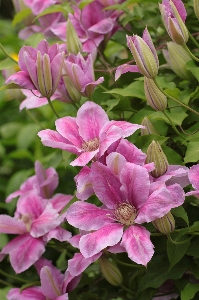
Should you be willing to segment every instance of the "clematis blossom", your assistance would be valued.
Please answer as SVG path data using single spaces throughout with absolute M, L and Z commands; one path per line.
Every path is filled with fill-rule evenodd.
M 40 131 L 38 135 L 44 145 L 54 148 L 59 148 L 73 153 L 78 155 L 78 158 L 71 163 L 72 166 L 85 166 L 90 160 L 99 158 L 103 155 L 110 145 L 116 141 L 131 135 L 138 129 L 143 127 L 143 126 L 123 121 L 109 121 L 108 117 L 104 110 L 98 105 L 92 102 L 88 101 L 81 106 L 82 107 L 78 110 L 76 118 L 68 117 L 61 118 L 55 121 L 57 132 L 49 129 Z
M 97 162 L 93 162 L 91 166 L 92 185 L 95 193 L 99 200 L 103 203 L 103 207 L 97 207 L 93 204 L 80 201 L 71 205 L 67 211 L 66 217 L 70 225 L 91 232 L 81 237 L 79 244 L 82 255 L 86 258 L 91 257 L 99 252 L 109 246 L 113 246 L 119 243 L 126 251 L 130 259 L 138 263 L 146 266 L 154 254 L 153 245 L 150 240 L 150 232 L 140 225 L 145 222 L 150 222 L 165 215 L 174 207 L 180 206 L 184 201 L 184 192 L 180 185 L 176 184 L 167 187 L 163 184 L 154 186 L 150 183 L 149 174 L 146 168 L 132 163 L 118 164 L 120 168 L 117 176 L 111 171 L 109 167 Z
M 45 259 L 39 259 L 36 265 L 37 271 L 40 276 L 41 286 L 37 286 L 27 288 L 22 290 L 18 288 L 14 288 L 9 291 L 7 298 L 9 300 L 21 299 L 26 300 L 32 299 L 43 300 L 49 299 L 50 300 L 68 300 L 68 291 L 76 287 L 81 277 L 81 276 L 76 277 L 72 276 L 67 270 L 63 275 L 57 268 L 53 266 L 51 262 Z
M 73 196 L 61 196 L 57 195 L 51 200 L 42 199 L 35 191 L 33 191 L 20 197 L 17 203 L 17 209 L 14 218 L 6 215 L 0 215 L 0 233 L 14 234 L 18 235 L 5 246 L 0 253 L 0 261 L 4 258 L 6 254 L 10 254 L 10 261 L 12 266 L 16 273 L 21 273 L 27 269 L 38 260 L 45 251 L 46 243 L 53 238 L 57 239 L 60 241 L 66 241 L 70 239 L 71 233 L 60 227 L 64 217 L 59 215 L 59 213 L 63 208 L 71 200 Z
M 82 58 L 84 57 L 79 53 L 76 55 L 70 54 L 65 61 L 64 64 L 62 77 L 66 76 L 69 77 L 70 81 L 80 93 L 84 96 L 89 98 L 91 97 L 95 87 L 104 81 L 104 77 L 100 77 L 97 81 L 95 81 L 94 74 L 93 63 L 92 58 L 90 53 L 86 59 Z
M 59 52 L 59 48 L 57 44 L 50 46 L 46 40 L 42 40 L 38 45 L 36 49 L 32 47 L 28 46 L 23 46 L 19 53 L 19 60 L 18 64 L 21 71 L 17 72 L 18 73 L 12 75 L 6 80 L 6 84 L 14 83 L 18 84 L 21 88 L 32 90 L 37 90 L 43 97 L 50 98 L 54 94 L 60 80 L 65 55 L 64 52 Z
M 195 190 L 196 191 L 191 191 L 187 193 L 186 192 L 186 196 L 194 195 L 195 197 L 199 199 L 199 164 L 192 166 L 190 169 L 188 174 L 189 180 L 192 186 Z
M 35 164 L 35 175 L 32 176 L 27 179 L 20 187 L 20 189 L 12 193 L 6 198 L 6 202 L 10 202 L 13 198 L 24 195 L 29 192 L 35 190 L 41 198 L 50 198 L 58 185 L 58 175 L 55 169 L 51 167 L 47 169 L 44 169 L 43 165 L 38 161 L 36 161 Z

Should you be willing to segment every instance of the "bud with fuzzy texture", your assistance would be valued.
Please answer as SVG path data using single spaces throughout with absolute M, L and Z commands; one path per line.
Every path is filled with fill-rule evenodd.
M 186 15 L 186 11 L 183 2 L 180 0 L 175 0 L 171 1 L 167 0 L 163 0 L 162 4 L 159 4 L 159 6 L 162 17 L 163 22 L 166 29 L 171 39 L 176 43 L 180 45 L 183 45 L 187 43 L 189 36 L 188 31 L 184 23 L 185 23 Z
M 70 20 L 67 21 L 66 39 L 66 45 L 68 53 L 76 55 L 77 54 L 82 52 L 82 45 L 80 40 L 75 30 L 75 29 Z
M 167 214 L 160 218 L 155 220 L 152 222 L 155 227 L 162 233 L 167 235 L 171 233 L 175 228 L 175 220 L 172 214 L 170 213 L 172 212 L 168 212 Z
M 194 10 L 196 16 L 199 20 L 199 1 L 197 0 L 193 0 Z
M 121 285 L 123 280 L 122 275 L 119 269 L 115 264 L 111 262 L 103 256 L 101 256 L 99 260 L 100 264 L 101 270 L 104 276 L 109 283 L 114 286 L 119 286 Z
M 148 117 L 145 116 L 143 120 L 142 121 L 141 125 L 145 126 L 145 128 L 141 128 L 141 136 L 152 134 L 158 134 L 157 131 L 156 131 Z
M 161 92 L 154 81 L 154 80 L 144 77 L 144 89 L 146 98 L 149 105 L 154 109 L 158 111 L 163 111 L 166 109 L 167 105 L 167 99 L 165 95 Z
M 152 141 L 147 150 L 147 154 L 146 163 L 149 163 L 154 162 L 155 168 L 152 172 L 151 170 L 151 175 L 156 178 L 157 178 L 163 175 L 167 172 L 168 166 L 169 166 L 168 161 L 160 145 L 157 141 Z
M 184 79 L 190 80 L 190 79 L 192 76 L 191 72 L 186 69 L 186 64 L 187 62 L 192 60 L 192 59 L 185 49 L 181 46 L 173 42 L 168 42 L 167 45 L 168 50 L 163 50 L 163 54 L 165 59 L 169 65 L 172 70 L 180 77 Z

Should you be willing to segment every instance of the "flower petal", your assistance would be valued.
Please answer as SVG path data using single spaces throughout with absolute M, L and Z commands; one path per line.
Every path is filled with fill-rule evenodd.
M 100 251 L 99 253 L 91 257 L 87 258 L 86 258 L 80 253 L 76 253 L 72 259 L 68 260 L 68 269 L 70 273 L 74 276 L 77 276 L 81 274 L 89 265 L 97 260 L 102 254 Z
M 142 264 L 142 265 L 146 266 L 147 264 L 151 259 L 154 253 L 153 247 L 154 249 L 154 247 L 150 240 L 150 232 L 148 231 L 142 226 L 133 225 L 125 230 L 122 240 L 121 244 L 126 250 L 130 259 L 138 264 Z

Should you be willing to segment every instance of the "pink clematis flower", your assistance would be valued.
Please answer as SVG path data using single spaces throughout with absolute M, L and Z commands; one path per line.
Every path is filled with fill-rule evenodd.
M 12 193 L 6 198 L 6 202 L 10 202 L 13 198 L 24 195 L 29 192 L 35 190 L 41 198 L 50 198 L 58 185 L 58 175 L 55 169 L 51 167 L 47 169 L 44 169 L 43 165 L 38 161 L 36 161 L 35 164 L 35 175 L 32 176 L 27 179 L 20 187 L 20 189 Z
M 6 81 L 6 84 L 14 82 L 24 89 L 37 90 L 43 97 L 50 98 L 54 93 L 57 87 L 60 80 L 62 68 L 64 61 L 64 52 L 60 53 L 59 50 L 58 44 L 51 45 L 50 47 L 46 40 L 42 40 L 38 45 L 36 49 L 32 47 L 28 46 L 22 47 L 19 53 L 19 61 L 18 63 L 21 70 L 15 74 L 11 75 Z
M 166 29 L 171 39 L 176 43 L 180 45 L 185 45 L 188 40 L 189 36 L 188 31 L 184 23 L 185 23 L 186 17 L 187 15 L 186 10 L 182 1 L 180 0 L 172 0 L 174 1 L 168 0 L 163 0 L 162 4 L 159 4 L 159 6 L 162 17 L 163 22 Z
M 131 135 L 138 129 L 143 127 L 143 126 L 123 121 L 109 121 L 108 117 L 104 110 L 97 104 L 87 101 L 89 102 L 84 103 L 78 111 L 76 118 L 70 117 L 64 117 L 55 121 L 57 132 L 49 129 L 40 131 L 38 134 L 44 145 L 54 148 L 59 148 L 73 153 L 78 155 L 78 158 L 71 163 L 72 166 L 84 166 L 95 157 L 97 159 L 102 156 L 111 144 L 120 139 Z
M 186 196 L 194 195 L 195 197 L 199 199 L 199 164 L 192 166 L 190 169 L 188 174 L 189 180 L 192 185 L 192 186 L 195 190 L 196 191 L 191 191 L 187 193 L 186 192 Z
M 86 97 L 90 98 L 96 86 L 104 81 L 104 77 L 100 77 L 96 82 L 94 76 L 93 63 L 91 55 L 89 55 L 85 60 L 83 57 L 79 52 L 77 55 L 70 54 L 67 58 L 64 63 L 63 72 L 63 77 L 68 76 L 69 77 L 71 82 L 82 95 Z
M 163 184 L 154 187 L 150 182 L 148 171 L 144 167 L 132 163 L 118 164 L 120 168 L 117 177 L 108 167 L 98 162 L 94 162 L 91 166 L 92 182 L 94 191 L 99 200 L 105 205 L 99 208 L 92 204 L 80 201 L 75 203 L 70 206 L 67 212 L 66 217 L 70 224 L 82 230 L 90 231 L 91 233 L 82 236 L 79 243 L 81 253 L 86 258 L 91 257 L 107 247 L 116 245 L 118 242 L 125 249 L 130 259 L 138 263 L 146 266 L 154 254 L 153 245 L 150 240 L 150 232 L 140 225 L 145 222 L 150 222 L 161 217 L 171 210 L 171 208 L 181 205 L 184 201 L 184 192 L 180 185 L 176 184 L 167 187 Z
M 40 14 L 41 12 L 52 5 L 58 3 L 56 2 L 60 2 L 56 0 L 23 0 L 26 5 L 30 8 L 31 8 L 32 12 L 36 15 Z
M 40 276 L 41 286 L 36 287 L 30 287 L 22 290 L 18 288 L 14 288 L 9 291 L 7 298 L 9 300 L 21 299 L 26 300 L 32 299 L 39 300 L 47 300 L 45 299 L 54 300 L 68 300 L 68 292 L 75 288 L 80 280 L 81 276 L 76 277 L 72 276 L 67 270 L 64 275 L 55 267 L 53 266 L 51 262 L 45 259 L 39 259 L 36 264 L 37 270 Z
M 10 261 L 12 266 L 16 273 L 20 273 L 27 269 L 38 260 L 45 251 L 45 246 L 47 242 L 53 238 L 57 239 L 60 241 L 66 241 L 70 239 L 71 233 L 59 226 L 63 221 L 64 217 L 59 215 L 59 212 L 66 206 L 73 196 L 56 195 L 50 200 L 40 198 L 36 192 L 33 191 L 20 197 L 17 204 L 17 209 L 15 213 L 15 217 L 11 217 L 6 215 L 0 215 L 0 233 L 14 234 L 18 235 L 4 247 L 0 253 L 0 261 L 4 258 L 6 254 L 10 254 Z
M 138 72 L 149 78 L 153 79 L 157 76 L 159 67 L 159 63 L 157 53 L 147 28 L 146 28 L 143 33 L 143 34 L 142 38 L 136 35 L 131 36 L 127 36 L 127 44 L 130 50 L 134 57 L 136 64 L 137 65 L 131 65 L 125 64 L 118 67 L 116 71 L 115 78 L 116 80 L 123 74 L 127 72 Z

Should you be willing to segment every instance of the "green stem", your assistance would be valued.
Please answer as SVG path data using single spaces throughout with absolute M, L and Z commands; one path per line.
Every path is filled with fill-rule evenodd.
M 183 241 L 179 242 L 173 240 L 169 234 L 168 237 L 168 238 L 170 242 L 176 245 L 181 245 L 186 243 L 192 239 L 193 237 L 193 236 Z
M 6 51 L 1 43 L 0 44 L 0 48 L 7 57 L 11 59 L 11 60 L 17 64 L 19 63 L 13 58 L 11 58 L 13 57 L 9 55 L 7 51 Z
M 15 286 L 11 284 L 1 279 L 0 278 L 0 283 L 1 283 L 8 286 L 14 287 Z
M 38 125 L 39 125 L 39 126 L 41 129 L 45 129 L 40 123 L 33 115 L 30 111 L 31 110 L 26 109 L 26 112 L 31 119 Z
M 178 130 L 169 116 L 166 111 L 165 109 L 163 112 L 162 110 L 163 113 L 169 121 L 172 127 L 177 134 L 184 140 L 185 138 L 184 137 Z
M 47 98 L 49 104 L 52 110 L 58 119 L 59 117 L 60 119 L 60 117 L 56 111 L 55 110 L 50 99 L 51 98 Z
M 192 41 L 195 45 L 195 46 L 199 48 L 199 45 L 195 39 L 189 31 L 188 34 L 189 32 L 189 36 Z
M 114 257 L 113 258 L 114 260 L 120 264 L 125 266 L 139 268 L 144 267 L 142 265 L 138 265 L 125 263 L 121 261 Z
M 194 60 L 198 62 L 199 62 L 199 58 L 198 58 L 192 54 L 192 53 L 186 45 L 183 46 L 184 48 L 189 54 L 193 59 Z
M 21 282 L 26 283 L 29 281 L 27 280 L 26 280 L 14 275 L 8 274 L 2 270 L 0 268 L 0 273 L 4 276 L 10 278 Z
M 133 295 L 135 295 L 135 292 L 134 292 L 123 285 L 120 285 L 121 288 Z
M 156 80 L 156 79 L 154 80 L 157 86 L 164 95 L 177 103 L 188 110 L 194 113 L 198 116 L 199 116 L 199 112 L 198 112 L 186 105 L 175 98 L 171 96 L 168 94 L 163 90 L 162 89 L 158 84 Z

